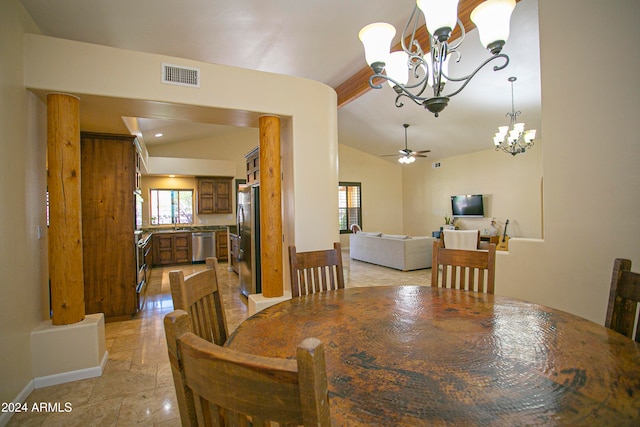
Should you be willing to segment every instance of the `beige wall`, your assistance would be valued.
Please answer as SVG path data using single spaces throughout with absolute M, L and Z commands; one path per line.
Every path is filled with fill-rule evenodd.
M 464 194 L 482 194 L 484 199 L 485 219 L 456 219 L 455 224 L 462 229 L 489 229 L 492 217 L 496 220 L 499 231 L 503 233 L 505 221 L 509 218 L 508 235 L 513 236 L 535 238 L 542 238 L 542 144 L 539 140 L 529 152 L 514 157 L 493 149 L 449 158 L 418 161 L 403 169 L 404 233 L 414 235 L 429 235 L 443 225 L 445 216 L 451 216 L 450 196 Z M 441 166 L 437 168 L 432 167 L 433 162 L 439 162 Z M 492 146 L 492 141 L 487 136 L 487 146 Z
M 398 190 L 402 185 L 402 167 L 391 163 L 343 144 L 339 144 L 339 181 L 356 182 L 361 182 L 362 212 L 362 224 L 363 230 L 374 231 L 379 231 L 390 234 L 399 234 L 403 232 L 403 208 L 402 193 Z M 341 243 L 344 248 L 349 247 L 349 234 L 342 234 Z
M 27 31 L 36 32 L 37 28 L 17 0 L 0 1 L 0 101 L 0 131 L 2 135 L 0 142 L 0 233 L 2 237 L 0 245 L 0 348 L 3 354 L 0 366 L 0 402 L 11 402 L 28 387 L 33 377 L 31 373 L 30 332 L 42 319 L 44 306 L 48 306 L 48 299 L 44 299 L 43 288 L 47 285 L 43 278 L 43 272 L 46 268 L 46 239 L 38 240 L 37 227 L 45 227 L 45 186 L 46 116 L 42 107 L 37 100 L 23 88 L 23 33 Z
M 544 242 L 512 241 L 509 256 L 498 261 L 496 292 L 515 296 L 559 308 L 603 324 L 605 315 L 613 260 L 617 257 L 631 258 L 636 270 L 640 267 L 640 207 L 640 140 L 634 126 L 640 116 L 640 86 L 636 78 L 640 73 L 640 57 L 637 53 L 640 40 L 640 4 L 634 0 L 607 2 L 595 0 L 539 0 L 542 91 L 542 118 L 544 137 L 543 157 L 545 229 Z M 624 37 L 617 37 L 614 44 L 608 37 L 593 37 L 593 28 L 624 28 Z M 610 60 L 596 60 L 604 52 Z M 600 82 L 596 76 L 606 76 L 606 83 Z

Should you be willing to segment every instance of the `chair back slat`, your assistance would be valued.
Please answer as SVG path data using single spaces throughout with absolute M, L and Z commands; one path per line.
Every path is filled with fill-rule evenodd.
M 336 242 L 332 250 L 325 250 L 305 252 L 297 252 L 295 246 L 289 246 L 289 254 L 292 295 L 295 297 L 320 292 L 344 288 L 344 276 L 340 243 Z
M 631 259 L 614 259 L 614 265 L 610 288 L 610 292 L 606 317 L 605 322 L 605 326 L 635 340 L 636 342 L 640 342 L 640 316 L 637 315 L 638 305 L 640 302 L 640 273 L 631 272 Z
M 464 250 L 444 248 L 441 240 L 436 240 L 433 245 L 432 262 L 432 273 L 431 286 L 489 293 L 493 294 L 495 285 L 495 258 L 496 244 L 490 244 L 487 250 Z
M 206 259 L 207 269 L 185 277 L 183 272 L 179 270 L 169 272 L 170 285 L 174 308 L 183 310 L 188 313 L 192 323 L 192 328 L 195 334 L 208 341 L 220 345 L 227 341 L 228 329 L 225 312 L 217 278 L 217 261 L 214 257 Z
M 182 425 L 243 426 L 330 426 L 329 401 L 324 348 L 319 339 L 307 338 L 298 347 L 295 360 L 264 357 L 240 352 L 208 342 L 191 332 L 189 317 L 185 311 L 177 310 L 165 316 L 164 323 L 170 362 L 179 406 Z

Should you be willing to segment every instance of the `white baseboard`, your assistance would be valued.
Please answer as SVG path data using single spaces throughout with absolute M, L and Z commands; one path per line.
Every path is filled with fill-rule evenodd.
M 36 389 L 45 387 L 55 385 L 101 376 L 108 360 L 108 351 L 105 351 L 101 362 L 99 366 L 51 375 L 42 377 L 38 377 L 34 379 L 34 388 Z
M 28 397 L 35 388 L 35 381 L 32 379 L 16 397 L 13 401 L 14 404 L 24 403 Z M 0 427 L 6 426 L 13 415 L 13 412 L 5 412 L 0 414 Z

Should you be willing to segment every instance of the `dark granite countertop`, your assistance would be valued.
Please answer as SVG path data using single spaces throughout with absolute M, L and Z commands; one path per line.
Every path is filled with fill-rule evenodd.
M 135 233 L 140 235 L 137 240 L 139 246 L 144 246 L 150 237 L 154 234 L 180 233 L 189 232 L 216 231 L 225 231 L 228 229 L 235 233 L 236 225 L 187 225 L 178 227 L 172 226 L 159 226 L 145 227 Z

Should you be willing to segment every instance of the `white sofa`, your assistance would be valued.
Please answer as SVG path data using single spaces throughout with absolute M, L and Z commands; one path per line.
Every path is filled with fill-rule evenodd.
M 430 268 L 432 263 L 432 255 L 433 243 L 436 239 L 432 237 L 422 236 L 410 237 L 412 236 L 383 234 L 379 232 L 359 232 L 350 236 L 350 258 L 370 263 L 405 271 Z

